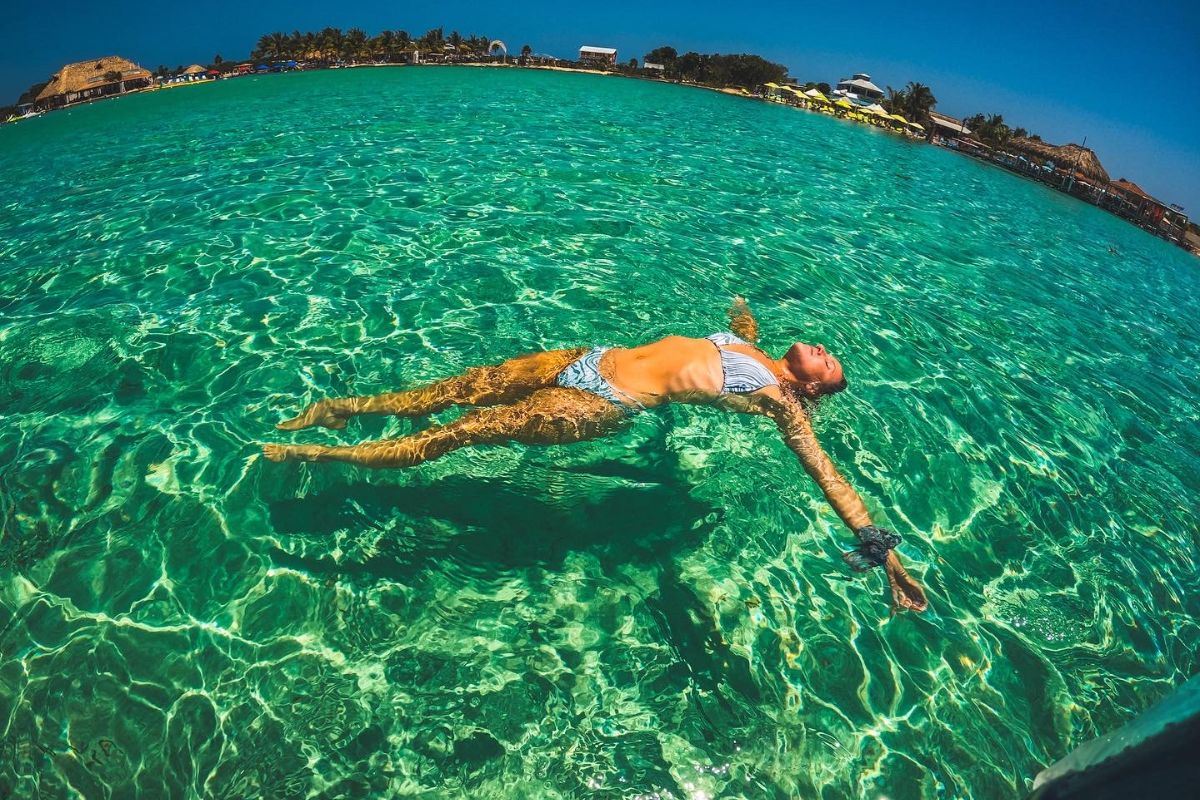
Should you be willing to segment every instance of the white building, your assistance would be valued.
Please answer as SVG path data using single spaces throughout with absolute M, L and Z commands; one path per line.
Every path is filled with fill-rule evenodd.
M 616 62 L 617 52 L 615 48 L 598 47 L 585 45 L 580 47 L 579 54 L 579 61 L 581 62 L 604 66 L 614 66 Z
M 658 63 L 643 61 L 643 68 L 647 70 L 652 70 L 660 72 L 665 72 L 665 65 Z
M 843 79 L 837 84 L 833 94 L 844 97 L 857 104 L 865 106 L 881 101 L 884 97 L 884 91 L 871 82 L 870 75 L 863 73 L 855 73 L 851 79 Z

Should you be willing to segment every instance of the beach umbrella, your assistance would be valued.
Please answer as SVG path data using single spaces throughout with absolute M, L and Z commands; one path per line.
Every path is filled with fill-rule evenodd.
M 841 98 L 832 104 L 837 107 L 845 109 L 850 109 L 854 108 L 854 105 L 844 98 Z
M 804 92 L 806 96 L 819 103 L 828 103 L 830 102 L 824 94 L 817 89 L 814 88 Z
M 924 131 L 925 130 L 924 126 L 919 123 L 911 121 L 907 121 L 909 122 L 905 123 L 909 126 L 918 130 Z
M 776 89 L 782 88 L 777 84 L 772 82 L 768 82 L 764 84 L 767 88 Z
M 907 119 L 901 115 L 897 114 L 893 114 L 889 115 L 890 120 L 891 119 L 899 122 L 906 125 L 909 124 Z

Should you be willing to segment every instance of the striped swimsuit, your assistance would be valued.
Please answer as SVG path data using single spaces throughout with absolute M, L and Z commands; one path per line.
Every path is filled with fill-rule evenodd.
M 726 345 L 737 344 L 748 345 L 748 343 L 731 333 L 721 332 L 704 337 L 716 345 L 720 353 L 723 376 L 722 393 L 750 393 L 771 385 L 777 385 L 778 381 L 772 372 L 757 360 L 748 355 L 724 349 Z
M 749 344 L 731 333 L 721 332 L 704 337 L 718 348 L 723 374 L 722 394 L 752 392 L 779 383 L 771 371 L 751 356 L 723 349 L 728 344 Z M 610 401 L 627 414 L 631 415 L 644 408 L 640 402 L 615 387 L 603 377 L 600 371 L 600 360 L 609 347 L 595 347 L 565 368 L 557 377 L 556 384 L 561 387 L 582 389 Z

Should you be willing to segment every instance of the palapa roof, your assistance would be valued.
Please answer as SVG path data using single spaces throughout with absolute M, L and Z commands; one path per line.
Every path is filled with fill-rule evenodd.
M 1111 183 L 1112 187 L 1120 190 L 1128 194 L 1134 195 L 1157 204 L 1165 206 L 1166 204 L 1149 195 L 1136 184 L 1123 178 Z
M 1040 158 L 1051 160 L 1060 166 L 1073 168 L 1090 178 L 1108 183 L 1110 178 L 1092 149 L 1074 143 L 1058 146 L 1023 137 L 1015 137 L 1006 142 L 1006 147 L 1034 155 Z
M 59 95 L 96 88 L 114 83 L 104 77 L 108 72 L 119 72 L 122 80 L 148 79 L 151 73 L 132 62 L 118 56 L 106 56 L 101 58 L 66 65 L 55 74 L 38 95 L 36 100 L 40 101 Z
M 185 69 L 182 74 L 187 75 L 201 74 L 206 72 L 205 68 L 197 64 L 193 64 Z

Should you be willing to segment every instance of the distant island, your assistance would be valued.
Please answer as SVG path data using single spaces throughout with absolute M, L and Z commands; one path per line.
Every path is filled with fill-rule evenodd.
M 385 30 L 372 37 L 358 27 L 345 30 L 329 27 L 319 31 L 263 34 L 245 59 L 228 60 L 217 54 L 208 65 L 160 65 L 152 72 L 121 56 L 110 56 L 66 65 L 46 81 L 33 84 L 12 105 L 0 109 L 0 120 L 18 122 L 53 110 L 114 96 L 255 74 L 297 70 L 396 65 L 510 65 L 520 67 L 595 72 L 691 85 L 810 109 L 877 125 L 881 119 L 904 120 L 897 129 L 966 154 L 1008 169 L 1099 206 L 1200 256 L 1200 227 L 1190 222 L 1181 206 L 1158 201 L 1126 178 L 1112 181 L 1093 151 L 1079 144 L 1051 145 L 1022 127 L 1011 127 L 1001 114 L 976 114 L 959 120 L 936 112 L 937 100 L 930 86 L 910 81 L 901 89 L 876 87 L 863 72 L 833 84 L 792 79 L 786 66 L 753 54 L 680 53 L 672 46 L 657 47 L 638 60 L 619 61 L 616 48 L 583 45 L 574 60 L 537 53 L 527 43 L 511 56 L 504 41 L 477 34 L 467 36 L 438 27 L 415 37 L 403 30 Z

